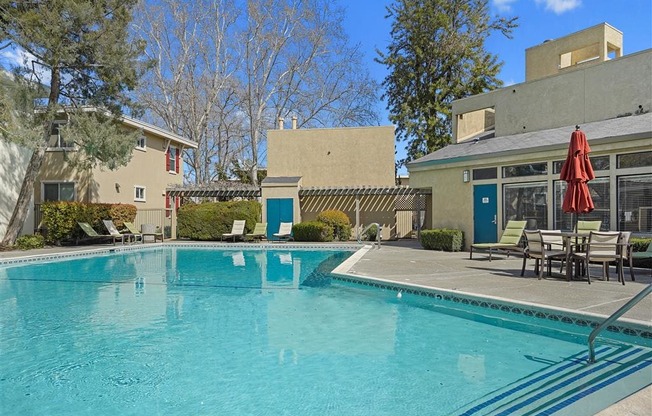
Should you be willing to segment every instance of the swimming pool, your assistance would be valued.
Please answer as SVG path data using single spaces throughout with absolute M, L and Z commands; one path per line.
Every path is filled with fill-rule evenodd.
M 640 337 L 616 334 L 598 344 L 598 365 L 586 367 L 586 335 L 591 329 L 567 322 L 432 294 L 426 296 L 405 292 L 400 299 L 392 288 L 360 285 L 344 278 L 335 278 L 327 273 L 352 253 L 332 250 L 238 249 L 226 250 L 202 248 L 163 247 L 37 263 L 0 267 L 0 414 L 95 414 L 343 415 L 532 414 L 575 412 L 583 394 L 577 385 L 593 379 L 598 398 L 589 401 L 602 408 L 616 400 L 612 394 L 616 385 L 650 382 L 651 346 L 631 343 Z

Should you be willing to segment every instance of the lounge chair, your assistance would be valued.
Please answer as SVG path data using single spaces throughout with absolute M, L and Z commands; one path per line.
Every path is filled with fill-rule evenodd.
M 156 227 L 155 225 L 150 223 L 145 223 L 147 224 L 142 224 L 141 229 L 142 238 L 142 242 L 145 243 L 145 237 L 149 237 L 149 236 L 153 237 L 154 243 L 159 239 L 163 242 L 163 233 L 159 231 L 156 231 Z
M 292 234 L 291 236 L 293 223 L 291 222 L 281 222 L 280 224 L 278 233 L 274 233 L 273 236 L 279 240 L 284 241 L 288 241 L 293 239 Z
M 244 238 L 246 221 L 244 220 L 234 220 L 233 223 L 231 232 L 222 234 L 221 238 L 222 242 L 225 238 L 232 238 L 234 243 L 236 238 Z
M 588 234 L 592 231 L 600 231 L 600 229 L 602 221 L 589 221 L 579 220 L 578 222 L 577 220 L 576 232 L 582 234 Z
M 103 222 L 106 228 L 110 235 L 114 237 L 116 240 L 120 238 L 123 245 L 125 241 L 126 236 L 128 241 L 131 240 L 131 234 L 126 234 L 120 233 L 115 225 L 112 220 L 103 220 Z
M 266 239 L 267 231 L 267 223 L 256 223 L 253 231 L 252 232 L 245 235 L 245 239 L 254 241 L 258 239 L 259 240 L 261 240 Z
M 86 241 L 111 241 L 114 246 L 117 237 L 107 234 L 106 235 L 98 234 L 92 227 L 89 223 L 82 222 L 78 222 L 78 224 L 82 230 L 83 230 L 87 237 L 84 239 L 78 239 L 77 242 L 78 243 Z
M 139 238 L 142 243 L 142 237 L 143 239 L 142 234 L 134 224 L 130 222 L 124 222 L 125 227 L 126 227 L 130 234 L 134 235 L 134 242 L 137 242 Z
M 522 251 L 522 247 L 519 247 L 519 242 L 522 236 L 526 223 L 526 221 L 521 221 L 509 220 L 500 239 L 497 243 L 477 243 L 471 245 L 470 254 L 470 259 L 472 259 L 473 249 L 488 250 L 489 252 L 489 261 L 492 261 L 492 254 L 493 250 L 497 250 L 506 251 L 509 258 L 510 251 Z

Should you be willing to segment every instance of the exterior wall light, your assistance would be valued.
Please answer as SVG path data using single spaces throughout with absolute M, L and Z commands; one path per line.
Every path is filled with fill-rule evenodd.
M 463 173 L 463 182 L 466 183 L 470 182 L 470 171 L 468 170 L 464 170 Z

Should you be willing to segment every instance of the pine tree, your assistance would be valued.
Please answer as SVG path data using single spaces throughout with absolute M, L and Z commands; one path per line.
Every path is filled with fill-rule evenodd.
M 119 127 L 117 120 L 124 110 L 134 106 L 127 93 L 135 87 L 140 74 L 138 60 L 144 48 L 143 42 L 134 42 L 129 39 L 129 27 L 132 17 L 132 9 L 138 0 L 40 0 L 20 1 L 0 0 L 0 47 L 12 47 L 24 53 L 25 61 L 15 69 L 17 83 L 11 88 L 4 88 L 0 114 L 0 133 L 6 139 L 18 141 L 33 150 L 14 211 L 1 244 L 14 244 L 26 218 L 36 179 L 44 159 L 53 122 L 58 119 L 67 120 L 66 133 L 79 150 L 67 162 L 84 170 L 100 165 L 114 169 L 129 162 L 134 145 L 134 135 L 125 133 Z M 39 96 L 43 98 L 34 105 L 32 101 L 25 98 Z
M 502 85 L 497 75 L 502 65 L 496 56 L 485 50 L 485 40 L 492 32 L 497 31 L 510 38 L 512 29 L 516 27 L 516 18 L 491 20 L 488 15 L 488 0 L 397 0 L 387 8 L 387 18 L 393 19 L 391 31 L 392 40 L 386 53 L 379 51 L 377 62 L 386 65 L 390 72 L 383 82 L 390 120 L 396 125 L 397 141 L 407 141 L 407 158 L 400 163 L 406 163 L 443 147 L 451 141 L 451 105 L 454 100 L 488 91 Z

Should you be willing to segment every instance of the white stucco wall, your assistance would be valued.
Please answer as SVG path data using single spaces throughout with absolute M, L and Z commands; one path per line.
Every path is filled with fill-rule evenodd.
M 20 190 L 25 173 L 27 165 L 31 156 L 31 151 L 27 149 L 0 139 L 0 239 L 4 238 L 5 232 L 15 206 Z M 28 217 L 23 228 L 22 234 L 31 234 L 33 231 L 33 203 L 30 202 L 30 209 Z

